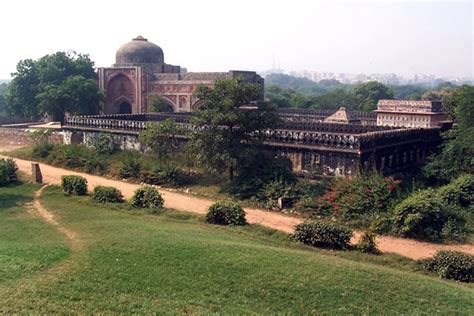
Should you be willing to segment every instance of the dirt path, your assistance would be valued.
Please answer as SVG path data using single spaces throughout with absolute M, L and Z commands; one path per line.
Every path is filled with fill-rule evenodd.
M 466 252 L 474 255 L 474 244 L 458 245 L 441 245 L 394 237 L 381 236 L 377 238 L 378 245 L 381 251 L 394 253 L 414 259 L 418 259 L 432 256 L 439 250 L 454 250 Z M 123 194 L 125 198 L 130 198 L 135 190 L 141 185 L 106 178 L 49 166 L 50 165 L 40 164 L 44 182 L 51 184 L 60 184 L 61 179 L 61 175 L 79 175 L 85 177 L 88 181 L 90 189 L 98 185 L 112 186 L 118 188 Z M 287 216 L 258 209 L 250 208 L 246 208 L 247 218 L 249 223 L 261 225 L 288 233 L 292 233 L 295 226 L 303 220 L 301 219 Z M 204 214 L 213 201 L 206 199 L 160 189 L 165 201 L 165 207 L 172 208 L 183 211 Z M 16 159 L 15 160 L 20 170 L 31 175 L 31 161 Z M 357 241 L 357 236 L 354 237 L 353 242 Z
M 44 186 L 35 192 L 33 206 L 34 211 L 44 220 L 48 223 L 53 225 L 57 227 L 58 231 L 62 234 L 68 238 L 72 251 L 78 251 L 82 250 L 82 243 L 75 232 L 66 228 L 56 221 L 54 215 L 44 208 L 41 204 L 39 198 L 42 192 L 47 186 Z

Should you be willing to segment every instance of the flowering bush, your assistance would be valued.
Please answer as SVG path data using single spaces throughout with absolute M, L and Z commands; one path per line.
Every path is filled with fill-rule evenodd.
M 392 177 L 384 177 L 375 173 L 364 176 L 359 176 L 351 178 L 339 178 L 335 180 L 334 184 L 322 197 L 318 199 L 318 204 L 324 205 L 331 204 L 333 215 L 346 219 L 355 219 L 368 214 L 385 213 L 388 209 L 394 199 L 395 192 L 399 185 L 400 181 L 396 180 Z

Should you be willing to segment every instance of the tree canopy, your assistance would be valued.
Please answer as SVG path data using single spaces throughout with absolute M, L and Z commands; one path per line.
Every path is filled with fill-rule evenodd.
M 6 83 L 1 83 L 0 86 L 0 116 L 2 116 L 6 115 L 6 95 L 8 87 L 8 84 Z
M 9 85 L 7 96 L 7 109 L 9 113 L 14 115 L 35 118 L 48 114 L 54 119 L 63 120 L 65 113 L 80 114 L 93 114 L 98 112 L 99 101 L 103 98 L 103 94 L 98 90 L 96 82 L 96 74 L 94 70 L 94 64 L 87 55 L 64 52 L 59 52 L 44 56 L 37 60 L 28 59 L 22 60 L 17 64 L 16 73 L 12 74 L 14 78 Z
M 238 78 L 227 80 L 217 80 L 213 88 L 200 86 L 194 94 L 201 100 L 202 104 L 199 110 L 195 112 L 192 122 L 195 126 L 195 130 L 191 137 L 190 145 L 195 153 L 197 160 L 210 170 L 221 172 L 227 170 L 229 175 L 229 179 L 233 180 L 235 170 L 239 168 L 244 160 L 253 155 L 253 149 L 261 143 L 255 136 L 260 131 L 276 127 L 281 121 L 273 107 L 266 103 L 262 102 L 255 104 L 255 108 L 245 109 L 241 106 L 248 105 L 259 98 L 260 91 L 258 85 L 243 82 Z
M 183 132 L 173 119 L 167 119 L 157 124 L 148 125 L 146 130 L 145 130 L 139 134 L 139 139 L 142 144 L 149 147 L 153 153 L 157 154 L 159 160 L 165 159 L 170 157 L 173 151 L 178 148 L 178 140 L 176 136 Z
M 354 86 L 352 90 L 354 97 L 356 101 L 356 109 L 362 111 L 370 111 L 376 109 L 378 100 L 383 99 L 393 99 L 394 97 L 393 91 L 388 87 L 381 83 L 376 81 L 370 81 L 366 83 L 361 83 Z
M 452 91 L 452 95 L 447 98 L 446 102 L 449 103 L 455 118 L 458 124 L 454 129 L 445 133 L 446 140 L 443 145 L 441 153 L 432 157 L 427 165 L 424 169 L 426 175 L 441 183 L 447 182 L 463 173 L 474 174 L 474 86 L 464 85 Z

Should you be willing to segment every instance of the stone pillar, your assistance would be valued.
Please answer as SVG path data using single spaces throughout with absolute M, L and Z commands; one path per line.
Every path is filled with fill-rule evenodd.
M 43 183 L 42 180 L 42 174 L 40 168 L 39 163 L 31 163 L 32 175 L 32 183 Z

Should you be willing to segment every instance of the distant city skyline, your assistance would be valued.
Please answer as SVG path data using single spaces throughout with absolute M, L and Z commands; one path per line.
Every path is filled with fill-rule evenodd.
M 322 72 L 349 73 L 394 73 L 401 76 L 412 77 L 416 74 L 432 74 L 437 77 L 472 78 L 474 72 L 473 1 L 348 1 L 256 1 L 244 0 L 221 3 L 208 0 L 168 2 L 151 2 L 142 0 L 106 2 L 85 0 L 80 2 L 47 0 L 39 1 L 17 0 L 3 3 L 0 27 L 4 31 L 2 40 L 5 44 L 0 60 L 0 79 L 8 79 L 20 59 L 36 59 L 48 53 L 72 50 L 90 55 L 97 67 L 114 64 L 115 52 L 123 43 L 140 34 L 163 48 L 166 62 L 181 65 L 191 71 L 224 71 L 232 69 L 248 69 L 263 71 L 274 68 L 293 69 L 310 69 Z
M 457 77 L 455 76 L 439 77 L 432 74 L 416 74 L 412 76 L 405 76 L 394 73 L 354 73 L 340 72 L 324 71 L 310 70 L 304 69 L 300 70 L 268 69 L 270 70 L 258 71 L 259 74 L 265 77 L 271 74 L 284 74 L 296 77 L 305 78 L 316 82 L 333 79 L 345 84 L 351 84 L 370 81 L 378 81 L 385 84 L 403 85 L 408 84 L 417 84 L 431 86 L 437 85 L 441 82 L 449 82 L 460 85 L 463 84 L 474 84 L 474 77 Z

